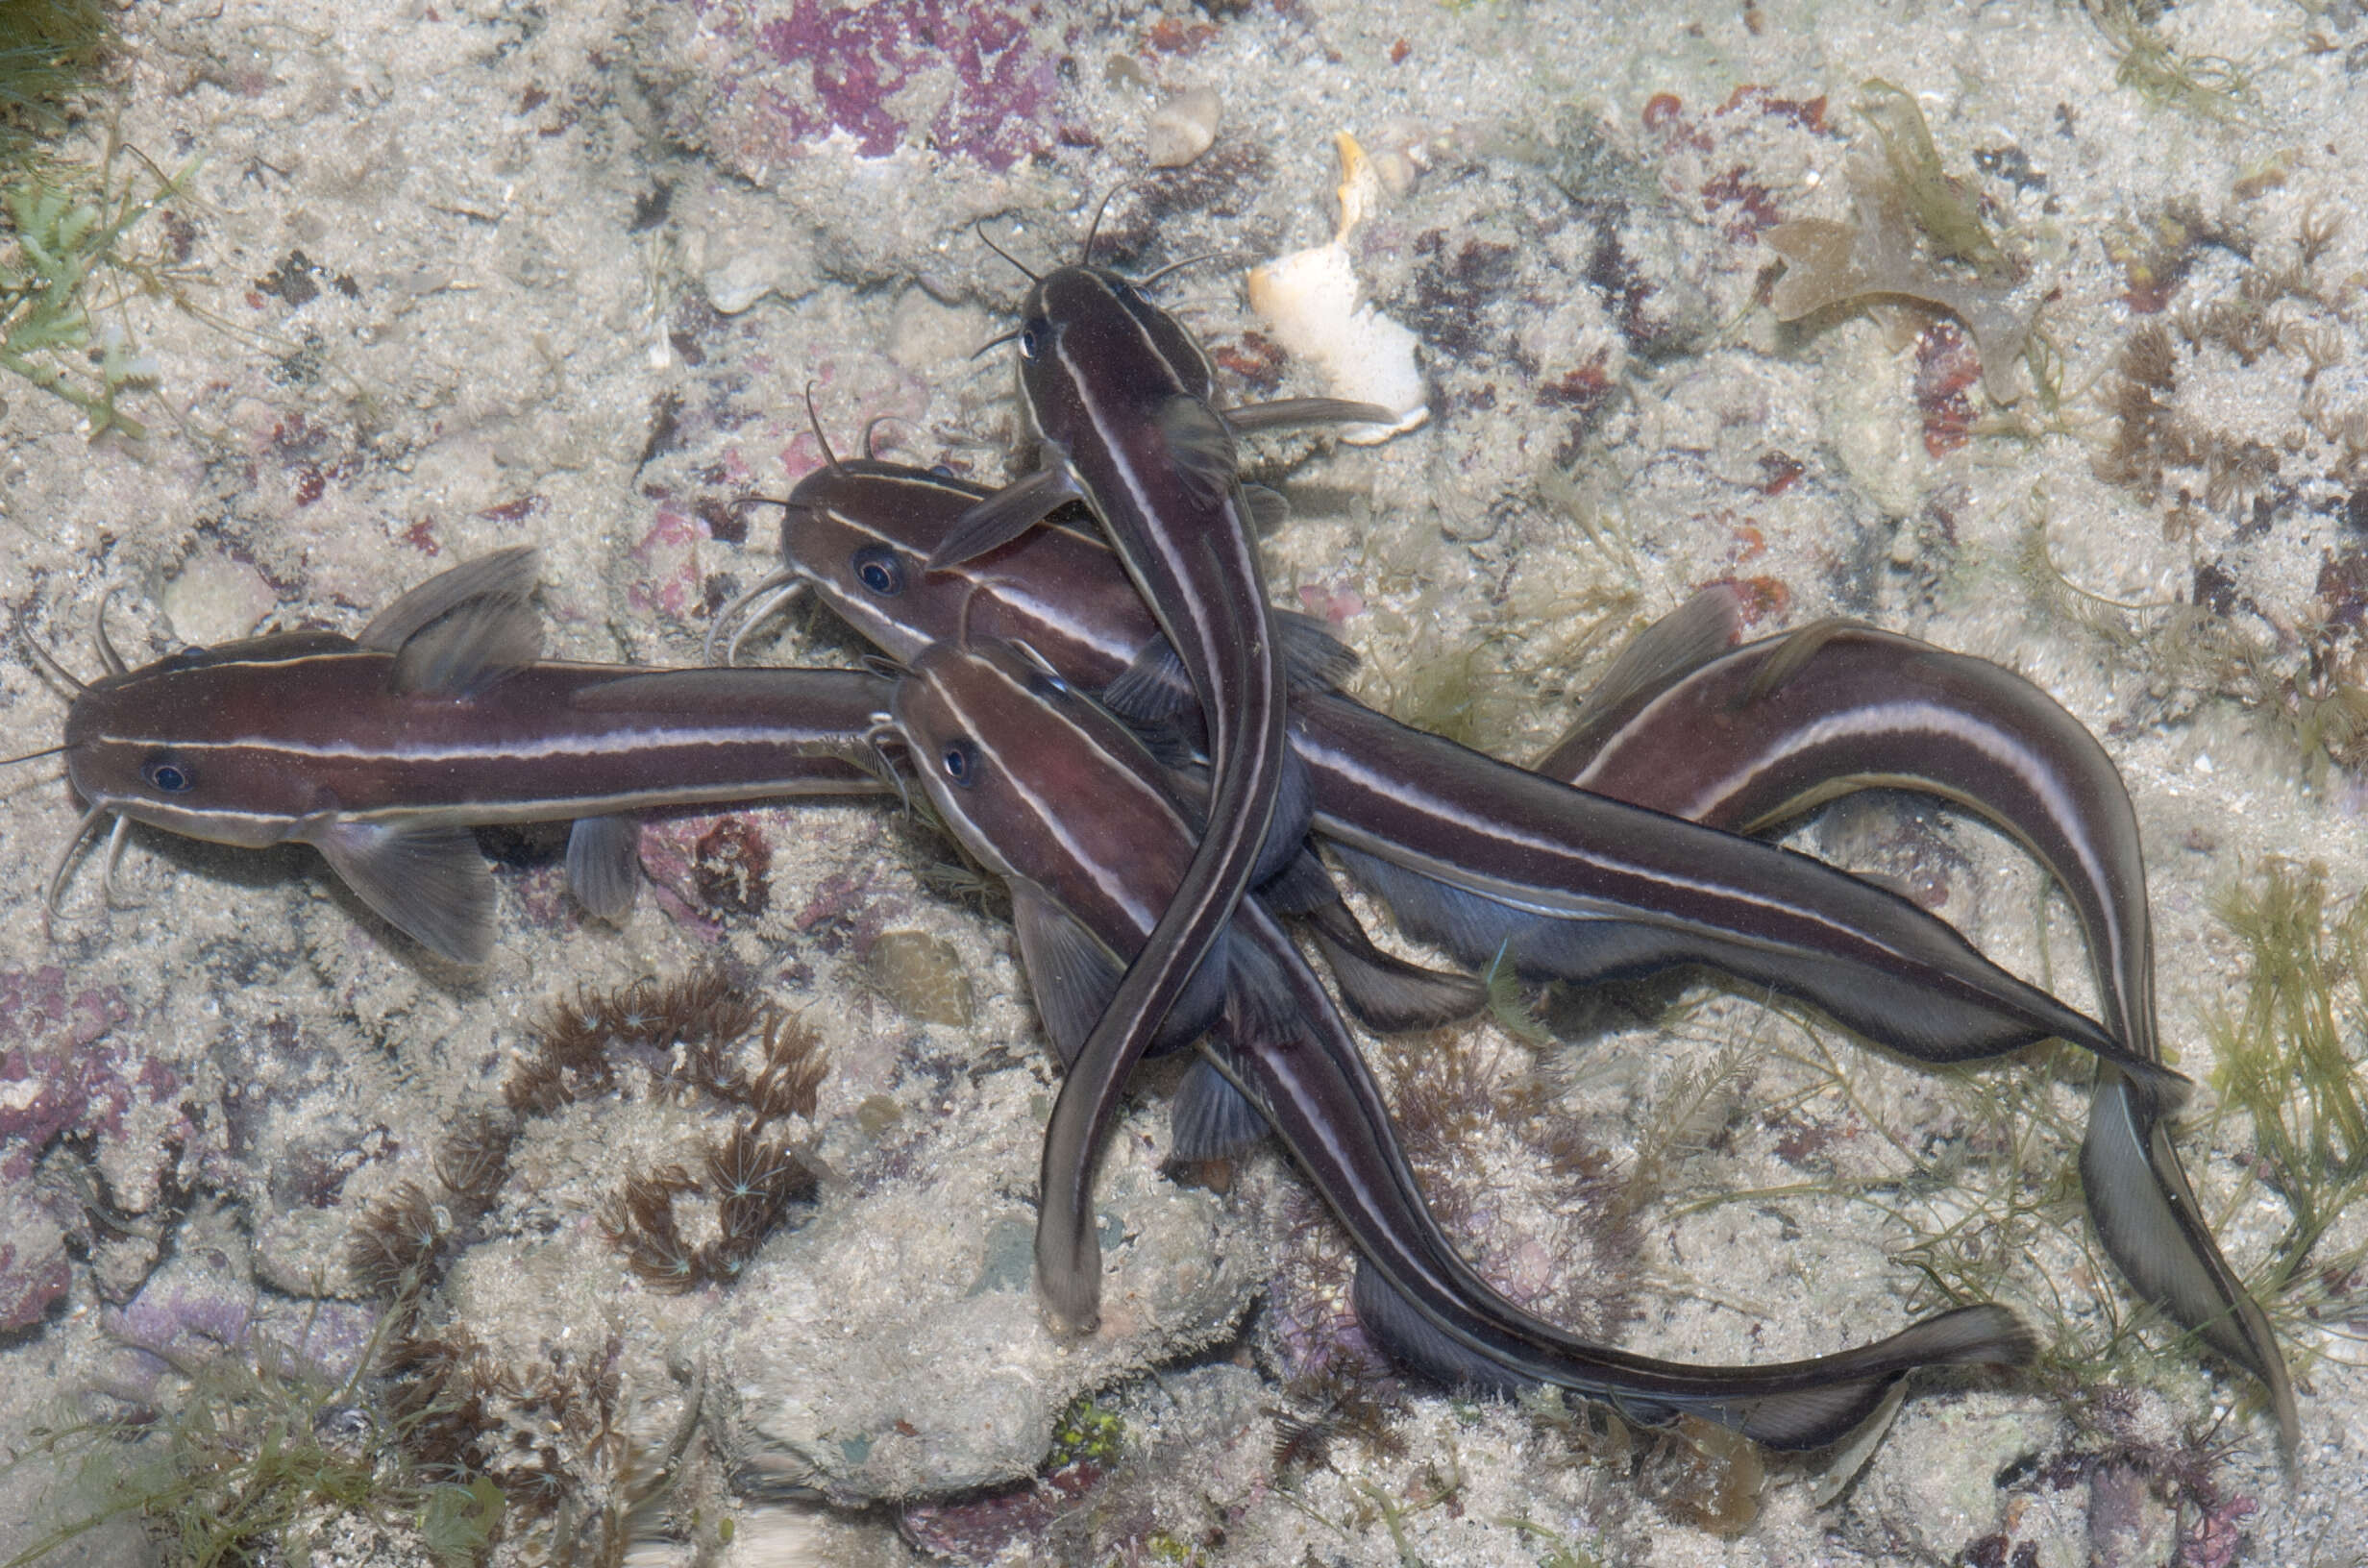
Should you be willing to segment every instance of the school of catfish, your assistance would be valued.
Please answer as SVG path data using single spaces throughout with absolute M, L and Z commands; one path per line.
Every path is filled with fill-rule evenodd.
M 879 649 L 874 669 L 646 669 L 543 660 L 531 548 L 470 561 L 405 594 L 354 637 L 308 631 L 182 652 L 134 670 L 98 635 L 106 675 L 76 686 L 61 752 L 88 814 L 50 881 L 53 911 L 79 846 L 111 817 L 109 870 L 130 821 L 234 845 L 311 843 L 370 909 L 444 959 L 480 964 L 496 942 L 496 887 L 472 827 L 568 821 L 568 883 L 591 915 L 625 919 L 639 887 L 639 814 L 660 806 L 923 790 L 968 853 L 1008 885 L 1019 951 L 1045 1029 L 1065 1066 L 1040 1165 L 1036 1280 L 1055 1328 L 1091 1330 L 1103 1279 L 1091 1200 L 1096 1160 L 1137 1062 L 1158 1051 L 1196 1051 L 1171 1111 L 1175 1155 L 1212 1160 L 1274 1134 L 1355 1245 L 1354 1308 L 1365 1330 L 1418 1374 L 1495 1390 L 1552 1384 L 1650 1424 L 1690 1413 L 1781 1449 L 1822 1448 L 1861 1426 L 1919 1366 L 2026 1363 L 2040 1347 L 2010 1310 L 1969 1304 L 1812 1360 L 1725 1367 L 1654 1360 L 1585 1340 L 1504 1299 L 1435 1223 L 1353 1032 L 1441 1028 L 1482 1011 L 1490 967 L 1579 985 L 1694 965 L 1805 1004 L 1872 1042 L 1925 1063 L 1974 1062 L 2058 1038 L 2098 1058 L 2080 1176 L 2096 1235 L 2130 1286 L 2260 1388 L 2282 1453 L 2296 1441 L 2295 1398 L 2271 1327 L 2210 1235 L 2170 1136 L 2186 1082 L 2159 1059 L 2142 850 L 2130 799 L 2104 748 L 2041 690 L 2001 667 L 1853 623 L 1826 622 L 1738 648 L 1734 600 L 1709 589 L 1641 634 L 1607 673 L 1563 741 L 1523 768 L 1406 726 L 1341 694 L 1356 657 L 1314 621 L 1269 606 L 1256 529 L 1269 500 L 1241 479 L 1237 436 L 1288 426 L 1387 421 L 1389 410 L 1316 398 L 1223 407 L 1208 357 L 1176 320 L 1118 273 L 1081 261 L 1032 277 L 1012 341 L 1038 453 L 1028 477 L 992 492 L 931 470 L 834 453 L 781 500 L 781 569 L 725 614 L 810 591 Z M 1995 966 L 1949 925 L 1899 894 L 1753 836 L 1854 789 L 1920 790 L 1977 812 L 2021 843 L 2070 899 L 2096 970 L 2099 1020 Z M 1459 968 L 1429 969 L 1380 950 L 1340 896 L 1336 868 Z M 1324 959 L 1332 990 L 1311 969 L 1294 932 Z

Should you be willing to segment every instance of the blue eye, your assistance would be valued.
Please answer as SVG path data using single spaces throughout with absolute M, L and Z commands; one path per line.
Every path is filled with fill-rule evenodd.
M 968 741 L 958 741 L 948 746 L 942 754 L 941 763 L 947 777 L 957 786 L 967 789 L 975 785 L 979 764 L 975 747 Z
M 1033 318 L 1024 325 L 1018 337 L 1018 345 L 1023 358 L 1030 360 L 1037 358 L 1050 333 L 1050 324 L 1043 318 Z
M 900 595 L 906 585 L 903 565 L 896 552 L 884 547 L 875 546 L 857 551 L 852 559 L 853 570 L 858 579 L 867 590 L 881 598 L 892 598 Z
M 140 770 L 141 778 L 153 788 L 166 794 L 185 793 L 194 787 L 194 776 L 188 769 L 166 758 L 157 758 L 143 764 Z

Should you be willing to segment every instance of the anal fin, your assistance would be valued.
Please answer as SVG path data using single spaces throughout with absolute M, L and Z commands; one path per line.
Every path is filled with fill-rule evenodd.
M 1426 1318 L 1362 1256 L 1357 1262 L 1351 1289 L 1351 1304 L 1359 1324 L 1395 1360 L 1438 1382 L 1456 1387 L 1470 1387 L 1505 1395 L 1517 1395 L 1538 1384 L 1448 1336 Z

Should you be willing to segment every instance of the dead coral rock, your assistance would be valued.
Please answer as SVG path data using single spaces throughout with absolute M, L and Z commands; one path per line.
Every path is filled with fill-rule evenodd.
M 1097 1189 L 1106 1264 L 1102 1327 L 1087 1339 L 1065 1341 L 1045 1327 L 1031 1277 L 1032 1211 L 1011 1189 L 1035 1164 L 1034 1117 L 981 1118 L 1012 1130 L 980 1147 L 947 1139 L 916 1180 L 884 1187 L 854 1202 L 827 1201 L 811 1226 L 777 1240 L 745 1271 L 712 1354 L 708 1384 L 741 1471 L 762 1489 L 822 1495 L 844 1505 L 934 1497 L 1029 1477 L 1044 1463 L 1058 1415 L 1080 1395 L 1228 1335 L 1258 1288 L 1244 1225 L 1213 1195 L 1174 1186 L 1157 1173 L 1152 1153 L 1131 1126 L 1116 1134 Z
M 36 1199 L 31 1182 L 0 1181 L 0 1334 L 12 1334 L 38 1324 L 66 1293 L 71 1281 L 71 1267 L 64 1249 L 64 1233 Z
M 1997 1480 L 2016 1458 L 2044 1449 L 2054 1433 L 2055 1417 L 2002 1396 L 1974 1393 L 1952 1400 L 1947 1396 L 1911 1397 L 1899 1419 L 1863 1472 L 1846 1506 L 1852 1529 L 1864 1539 L 1884 1541 L 1902 1556 L 1955 1561 L 1961 1546 L 1999 1531 L 2010 1501 Z M 2084 1561 L 2086 1544 L 2076 1539 L 2041 1544 L 2047 1560 Z

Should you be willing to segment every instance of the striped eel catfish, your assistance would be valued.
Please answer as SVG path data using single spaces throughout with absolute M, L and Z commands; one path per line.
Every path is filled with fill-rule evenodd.
M 75 845 L 104 817 L 138 821 L 194 838 L 254 847 L 292 841 L 313 844 L 351 889 L 384 919 L 446 959 L 481 964 L 493 947 L 493 881 L 469 827 L 572 819 L 566 869 L 577 895 L 593 914 L 615 919 L 629 910 L 639 886 L 637 812 L 659 807 L 796 796 L 880 793 L 860 741 L 889 691 L 883 678 L 860 671 L 640 671 L 606 665 L 538 661 L 540 623 L 528 601 L 536 582 L 537 551 L 525 546 L 480 558 L 436 576 L 390 604 L 357 637 L 301 631 L 184 652 L 88 683 L 73 699 L 62 747 L 71 783 L 89 806 Z M 74 846 L 70 845 L 51 886 L 53 907 Z
M 1313 799 L 1317 829 L 1427 928 L 1439 928 L 1467 961 L 1488 962 L 1502 948 L 1531 970 L 1583 981 L 1698 962 L 1804 999 L 1879 1042 L 1931 1063 L 2000 1054 L 2050 1036 L 2068 1039 L 2176 1094 L 2184 1082 L 2157 1064 L 2139 1061 L 2093 1021 L 1991 964 L 1951 928 L 1909 901 L 1803 856 L 1571 789 L 1397 723 L 1342 698 L 1301 691 L 1289 736 Z M 966 618 L 972 634 L 1012 637 L 1132 717 L 1175 700 L 1154 627 L 1104 586 L 1113 573 L 1106 550 L 1084 530 L 1042 528 L 954 573 L 925 573 L 921 557 L 976 490 L 926 472 L 868 461 L 809 474 L 791 496 L 783 524 L 785 556 L 843 614 L 894 657 L 908 658 Z M 1085 625 L 1071 606 L 1099 607 L 1115 618 Z
M 2070 899 L 2092 957 L 2105 1024 L 2139 1057 L 2158 1061 L 2153 953 L 2142 847 L 2134 812 L 2117 770 L 2091 733 L 2037 687 L 1997 665 L 1851 622 L 1827 621 L 1697 660 L 1706 639 L 1681 634 L 1665 652 L 1619 660 L 1568 732 L 1536 763 L 1536 771 L 1586 789 L 1743 833 L 1757 833 L 1862 787 L 1903 787 L 1937 795 L 1977 813 L 2021 843 Z M 2290 1380 L 2268 1319 L 2217 1248 L 2153 1095 L 2109 1066 L 2098 1084 L 2080 1161 L 2088 1209 L 2104 1247 L 2139 1293 L 2265 1385 L 2283 1449 L 2291 1455 L 2299 1431 Z
M 1045 1143 L 1036 1245 L 1037 1283 L 1055 1322 L 1082 1332 L 1098 1320 L 1098 1248 L 1089 1208 L 1094 1164 L 1125 1080 L 1241 897 L 1275 816 L 1285 768 L 1285 676 L 1265 598 L 1264 575 L 1236 472 L 1235 434 L 1242 429 L 1343 419 L 1366 423 L 1390 416 L 1369 405 L 1304 400 L 1218 413 L 1213 404 L 1213 366 L 1190 333 L 1117 273 L 1078 262 L 1032 279 L 1017 332 L 1021 380 L 1045 462 L 1034 475 L 976 502 L 934 546 L 928 569 L 953 567 L 1006 544 L 1071 501 L 1085 501 L 1179 657 L 1208 723 L 1213 776 L 1210 827 L 1191 869 L 1061 1087 Z
M 1272 1125 L 1353 1239 L 1361 1258 L 1355 1298 L 1360 1319 L 1402 1358 L 1434 1374 L 1498 1386 L 1542 1381 L 1611 1402 L 1640 1422 L 1697 1413 L 1777 1448 L 1820 1448 L 1861 1424 L 1907 1372 L 1925 1364 L 2021 1364 L 2036 1348 L 2012 1312 L 1993 1305 L 1963 1308 L 1924 1320 L 1878 1343 L 1813 1360 L 1764 1367 L 1698 1367 L 1648 1359 L 1589 1343 L 1523 1311 L 1476 1276 L 1437 1227 L 1401 1152 L 1385 1103 L 1324 991 L 1256 897 L 1243 901 L 1199 971 L 1221 976 L 1222 1017 L 1210 1057 Z M 943 818 L 976 857 L 1009 883 L 1030 980 L 1056 1043 L 1068 1055 L 1196 854 L 1199 823 L 1164 791 L 1165 772 L 1129 730 L 1005 643 L 937 644 L 920 652 L 891 701 L 893 730 Z
M 2143 863 L 2133 810 L 2111 762 L 2084 728 L 2035 686 L 1999 666 L 1868 628 L 1831 623 L 1728 651 L 1735 625 L 1731 600 L 1714 590 L 1649 628 L 1598 685 L 1579 722 L 1536 771 L 1630 802 L 1734 831 L 1757 831 L 1845 792 L 1877 784 L 1932 792 L 1980 812 L 2028 846 L 2071 897 L 2096 966 L 2109 1027 L 2136 1056 L 2157 1059 Z M 2296 1432 L 2290 1383 L 2266 1319 L 2221 1255 L 2174 1153 L 2156 1097 L 2110 1068 L 2097 1093 L 2082 1153 L 2083 1182 L 2103 1246 L 2140 1293 L 2265 1384 L 2283 1443 Z M 811 475 L 792 497 L 783 522 L 783 554 L 846 617 L 887 649 L 907 653 L 949 622 L 949 595 L 973 589 L 919 577 L 913 564 L 975 489 L 935 473 L 862 459 Z M 1089 532 L 1053 527 L 980 562 L 968 611 L 972 627 L 1023 640 L 1088 688 L 1105 684 L 1121 706 L 1162 714 L 1186 699 L 1172 657 Z M 1438 900 L 1400 871 L 1418 921 Z M 1312 780 L 1320 821 L 1329 799 L 1320 769 Z M 1495 951 L 1479 933 L 1468 956 L 1485 963 Z

